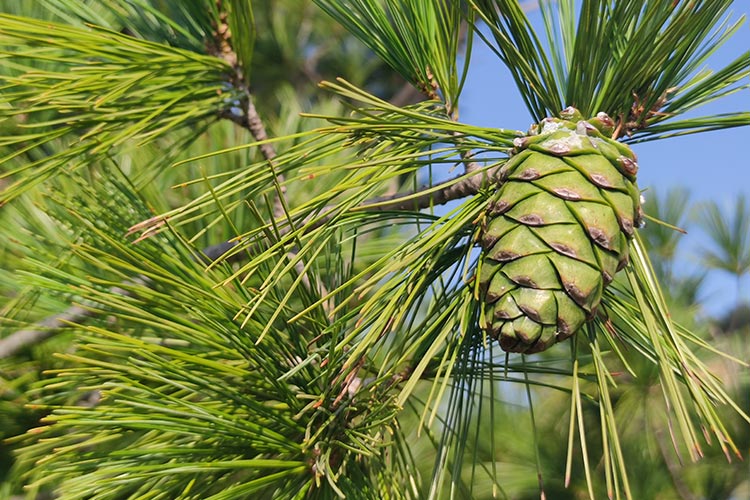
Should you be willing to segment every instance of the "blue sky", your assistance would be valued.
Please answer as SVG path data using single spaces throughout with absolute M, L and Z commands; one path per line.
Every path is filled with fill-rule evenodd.
M 740 192 L 750 196 L 750 170 L 748 166 L 750 154 L 750 126 L 717 132 L 705 133 L 635 145 L 634 149 L 639 158 L 639 187 L 648 191 L 664 192 L 667 186 L 685 187 L 690 191 L 692 202 L 714 200 L 728 208 Z M 469 77 L 460 102 L 461 122 L 485 126 L 526 130 L 531 123 L 531 119 L 518 94 L 513 81 L 496 56 L 478 40 L 474 47 Z M 728 275 L 720 272 L 712 272 L 702 293 L 709 313 L 720 314 L 735 302 L 735 285 Z M 716 54 L 709 60 L 708 68 L 718 69 L 750 48 L 750 24 L 746 20 L 740 31 Z M 697 227 L 687 225 L 688 234 L 682 237 L 677 271 L 693 269 L 697 266 L 696 249 L 707 244 L 708 240 Z M 702 115 L 734 111 L 750 111 L 750 88 L 699 109 Z M 734 18 L 750 13 L 750 0 L 739 0 L 734 3 Z M 750 301 L 750 278 L 743 281 L 742 299 Z M 533 12 L 528 14 L 536 26 L 540 26 L 541 16 Z

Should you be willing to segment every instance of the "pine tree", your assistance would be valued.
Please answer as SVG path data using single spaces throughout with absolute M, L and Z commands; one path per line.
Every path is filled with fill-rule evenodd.
M 615 411 L 620 386 L 639 376 L 655 381 L 663 396 L 658 416 L 678 453 L 697 461 L 708 443 L 730 457 L 740 454 L 716 407 L 729 406 L 746 425 L 750 420 L 696 353 L 713 349 L 699 334 L 674 323 L 637 229 L 642 218 L 637 181 L 637 142 L 750 125 L 750 111 L 687 119 L 685 114 L 731 92 L 746 91 L 750 51 L 715 72 L 702 70 L 706 60 L 742 23 L 726 22 L 731 0 L 656 2 L 601 0 L 540 2 L 545 33 L 538 35 L 518 1 L 324 0 L 162 2 L 157 0 L 47 0 L 23 6 L 12 1 L 0 17 L 2 145 L 3 282 L 2 358 L 48 345 L 59 351 L 54 365 L 26 396 L 46 415 L 40 426 L 10 441 L 18 450 L 16 469 L 31 496 L 52 489 L 59 498 L 280 498 L 511 498 L 510 482 L 538 478 L 493 462 L 498 419 L 517 414 L 496 401 L 523 397 L 530 424 L 505 426 L 523 430 L 541 465 L 536 419 L 563 421 L 568 462 L 555 483 L 579 482 L 592 498 L 634 498 L 620 435 L 630 418 Z M 459 120 L 459 104 L 472 47 L 486 43 L 509 70 L 536 125 L 527 132 L 474 126 Z M 553 415 L 541 396 L 548 389 L 568 395 L 568 413 Z

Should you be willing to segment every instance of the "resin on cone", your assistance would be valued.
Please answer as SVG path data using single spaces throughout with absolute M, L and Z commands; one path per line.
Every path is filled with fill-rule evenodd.
M 506 351 L 532 353 L 541 351 L 571 336 L 593 317 L 601 299 L 603 290 L 628 261 L 628 244 L 641 220 L 640 194 L 635 181 L 637 169 L 636 157 L 628 146 L 609 138 L 615 123 L 602 112 L 587 121 L 573 108 L 566 108 L 559 118 L 548 118 L 532 128 L 528 136 L 517 140 L 514 154 L 502 168 L 499 188 L 490 201 L 479 231 L 482 255 L 478 280 L 483 302 L 481 325 Z

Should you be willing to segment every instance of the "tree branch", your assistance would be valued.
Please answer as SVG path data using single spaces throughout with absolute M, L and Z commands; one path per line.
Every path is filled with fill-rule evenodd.
M 31 328 L 17 331 L 7 337 L 0 340 L 0 359 L 12 356 L 28 347 L 42 342 L 74 323 L 78 323 L 97 314 L 92 310 L 79 305 L 73 305 L 63 312 L 48 317 L 37 323 Z M 111 293 L 123 296 L 133 296 L 130 291 L 118 286 L 109 288 Z M 147 278 L 140 277 L 126 284 L 147 283 Z
M 420 210 L 436 205 L 442 205 L 452 201 L 476 194 L 483 187 L 499 181 L 500 166 L 496 166 L 483 171 L 479 169 L 476 163 L 472 162 L 472 167 L 466 166 L 467 173 L 456 177 L 435 186 L 424 185 L 417 190 L 407 193 L 379 197 L 368 200 L 353 210 L 376 210 L 380 211 L 399 210 Z
M 254 105 L 252 94 L 246 89 L 244 89 L 245 99 L 244 107 L 245 111 L 243 115 L 228 111 L 224 112 L 221 116 L 248 130 L 256 141 L 259 142 L 258 149 L 269 164 L 274 173 L 276 178 L 277 192 L 272 209 L 273 214 L 276 219 L 283 218 L 285 214 L 284 203 L 284 197 L 286 193 L 286 188 L 284 184 L 285 179 L 283 174 L 277 173 L 274 160 L 277 156 L 277 152 L 272 144 L 264 141 L 268 141 L 269 137 L 262 121 Z
M 391 211 L 420 210 L 435 206 L 476 194 L 483 187 L 499 181 L 499 165 L 482 171 L 476 170 L 469 175 L 462 175 L 435 186 L 426 185 L 417 190 L 404 193 L 373 198 L 354 208 L 353 211 Z M 5 338 L 0 340 L 0 359 L 9 357 L 34 344 L 40 343 L 69 326 L 93 316 L 94 312 L 81 306 L 75 305 L 63 312 L 49 317 L 30 328 L 18 331 Z M 243 261 L 247 254 L 243 253 L 230 253 L 239 243 L 229 240 L 202 249 L 199 259 L 207 265 L 223 258 L 229 262 Z M 330 207 L 312 224 L 311 229 L 324 225 L 333 218 L 335 207 Z M 110 291 L 125 296 L 131 295 L 130 291 L 114 286 Z M 289 232 L 288 228 L 281 233 Z
M 426 185 L 415 191 L 373 198 L 352 210 L 360 211 L 419 210 L 476 194 L 482 186 L 497 181 L 499 166 L 482 171 L 476 162 L 471 161 L 471 154 L 464 155 L 464 174 L 434 187 Z M 244 113 L 237 113 L 227 110 L 221 116 L 248 130 L 258 143 L 258 149 L 276 175 L 277 196 L 273 200 L 272 215 L 278 221 L 290 221 L 286 210 L 284 176 L 275 172 L 274 161 L 278 154 L 272 143 L 266 142 L 269 138 L 265 127 L 254 105 L 253 97 L 240 71 L 238 59 L 231 46 L 231 37 L 226 20 L 222 19 L 221 25 L 216 27 L 214 35 L 216 45 L 212 50 L 216 56 L 223 58 L 235 69 L 234 86 L 244 92 Z M 73 324 L 79 323 L 90 317 L 94 316 L 95 312 L 78 305 L 73 305 L 63 312 L 46 318 L 30 328 L 18 331 L 0 341 L 0 359 L 9 357 L 30 346 L 44 341 Z M 230 240 L 204 248 L 197 258 L 207 265 L 222 259 L 232 263 L 245 260 L 247 253 L 232 252 L 239 242 Z M 330 221 L 335 216 L 335 207 L 328 207 L 309 229 L 319 227 Z M 410 101 L 416 98 L 414 88 L 408 84 L 393 98 L 397 101 Z M 303 282 L 308 288 L 312 287 L 302 261 L 298 261 L 295 269 L 303 278 Z M 119 287 L 111 287 L 110 292 L 125 296 L 133 295 L 129 291 Z M 328 294 L 325 288 L 318 284 L 318 291 L 324 296 Z M 145 277 L 134 278 L 133 282 L 148 283 Z M 291 226 L 282 226 L 282 235 L 290 232 Z M 289 257 L 295 257 L 293 251 Z
M 38 323 L 29 329 L 17 331 L 7 337 L 0 340 L 0 359 L 6 358 L 14 355 L 29 346 L 40 343 L 62 330 L 70 323 L 79 322 L 93 315 L 93 311 L 89 310 L 77 305 L 73 305 L 62 313 L 51 316 Z
M 476 166 L 471 169 L 467 168 L 468 172 L 436 185 L 423 185 L 417 190 L 372 198 L 351 209 L 351 211 L 418 211 L 435 206 L 444 205 L 451 201 L 460 199 L 477 194 L 481 188 L 500 182 L 500 172 L 501 166 L 495 166 L 482 170 L 472 162 Z M 230 252 L 240 243 L 234 239 L 204 248 L 202 252 L 207 258 L 207 265 L 222 258 L 229 262 L 238 262 L 244 260 L 245 254 Z M 332 220 L 335 215 L 336 206 L 329 206 L 322 209 L 322 214 L 307 227 L 308 231 L 324 225 Z M 287 225 L 279 229 L 280 236 L 287 235 L 290 229 Z M 312 222 L 308 217 L 304 223 Z

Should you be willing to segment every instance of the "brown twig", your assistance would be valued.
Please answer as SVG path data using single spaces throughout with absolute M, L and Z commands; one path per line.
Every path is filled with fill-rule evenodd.
M 436 205 L 442 205 L 454 200 L 463 198 L 476 194 L 483 187 L 499 181 L 500 166 L 480 171 L 477 164 L 473 162 L 474 167 L 465 167 L 469 175 L 463 174 L 435 186 L 425 185 L 418 189 L 407 193 L 379 197 L 368 200 L 353 210 L 377 210 L 381 211 L 400 210 L 420 210 Z
M 260 143 L 258 147 L 261 153 L 268 163 L 275 175 L 277 190 L 277 195 L 274 197 L 272 211 L 274 218 L 279 219 L 283 218 L 286 214 L 285 203 L 286 188 L 284 175 L 277 172 L 274 161 L 277 155 L 275 148 L 271 143 L 267 142 L 269 138 L 264 125 L 254 105 L 252 95 L 246 91 L 246 115 L 238 123 L 245 128 L 249 130 L 255 140 Z

